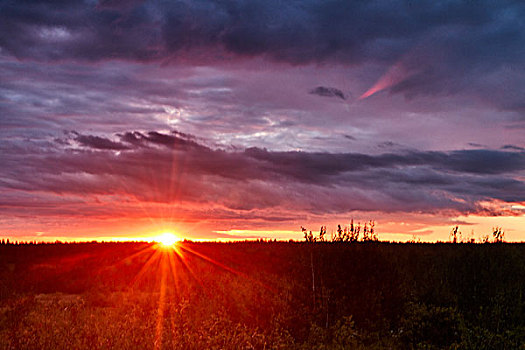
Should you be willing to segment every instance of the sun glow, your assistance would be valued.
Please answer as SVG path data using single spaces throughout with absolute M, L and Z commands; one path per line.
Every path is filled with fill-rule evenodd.
M 171 330 L 166 328 L 171 317 L 169 312 L 171 303 L 178 302 L 178 297 L 186 284 L 196 283 L 203 288 L 204 286 L 200 277 L 202 269 L 208 270 L 212 265 L 220 271 L 227 272 L 244 279 L 250 283 L 255 283 L 274 294 L 278 292 L 257 279 L 251 277 L 245 273 L 237 270 L 228 263 L 214 258 L 200 251 L 201 246 L 169 231 L 156 231 L 156 235 L 147 237 L 151 244 L 140 244 L 138 250 L 118 263 L 128 265 L 134 262 L 141 263 L 142 265 L 130 284 L 130 289 L 140 291 L 151 283 L 158 292 L 157 311 L 153 349 L 163 349 Z
M 160 235 L 155 238 L 155 241 L 159 243 L 163 246 L 166 247 L 170 247 L 180 240 L 177 236 L 172 233 L 168 232 L 167 232 Z

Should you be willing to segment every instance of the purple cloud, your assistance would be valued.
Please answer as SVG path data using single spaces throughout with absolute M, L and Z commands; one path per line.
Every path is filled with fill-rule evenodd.
M 525 184 L 518 178 L 525 170 L 525 154 L 521 152 L 486 150 L 435 152 L 388 153 L 373 156 L 355 153 L 340 154 L 299 152 L 275 152 L 255 148 L 233 151 L 213 149 L 195 142 L 190 143 L 176 133 L 169 134 L 150 132 L 145 135 L 138 133 L 125 133 L 116 141 L 93 136 L 72 134 L 75 140 L 88 140 L 92 142 L 80 142 L 80 148 L 72 148 L 59 144 L 40 151 L 31 144 L 32 153 L 23 165 L 16 165 L 18 155 L 16 149 L 3 155 L 3 164 L 9 165 L 2 172 L 1 184 L 4 188 L 28 192 L 68 193 L 78 195 L 117 194 L 131 196 L 145 202 L 185 202 L 197 204 L 218 204 L 233 210 L 262 210 L 281 207 L 286 210 L 310 211 L 318 213 L 343 213 L 353 210 L 365 211 L 376 210 L 387 212 L 436 212 L 447 210 L 465 214 L 482 211 L 481 202 L 495 200 L 510 202 L 525 202 Z M 130 139 L 129 135 L 140 135 L 140 143 Z

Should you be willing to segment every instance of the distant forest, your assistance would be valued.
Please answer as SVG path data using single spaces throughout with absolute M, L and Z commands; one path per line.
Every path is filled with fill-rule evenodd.
M 312 245 L 309 231 L 305 236 L 307 242 L 262 242 L 210 243 L 181 242 L 173 248 L 161 248 L 149 243 L 6 244 L 0 245 L 0 348 L 7 349 L 206 349 L 519 349 L 525 347 L 525 244 L 386 243 L 375 240 L 373 225 L 367 224 L 368 239 L 363 242 L 364 227 L 359 239 L 352 238 L 352 229 L 341 227 L 334 242 L 327 242 L 323 228 Z

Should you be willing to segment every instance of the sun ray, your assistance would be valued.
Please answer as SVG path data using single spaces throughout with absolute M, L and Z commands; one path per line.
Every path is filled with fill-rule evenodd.
M 175 260 L 175 249 L 167 252 L 171 274 L 173 278 L 173 284 L 175 289 L 175 293 L 178 294 L 180 290 L 180 275 L 177 271 L 177 268 Z
M 162 251 L 160 259 L 161 278 L 160 285 L 160 290 L 158 306 L 157 314 L 156 331 L 155 339 L 154 344 L 154 349 L 161 349 L 162 345 L 163 337 L 163 327 L 165 315 L 166 301 L 167 283 L 168 271 L 169 267 L 168 256 L 171 252 L 167 251 Z
M 158 295 L 154 327 L 153 349 L 160 349 L 165 345 L 168 329 L 165 325 L 175 322 L 174 318 L 170 317 L 169 310 L 171 301 L 176 300 L 186 292 L 192 290 L 184 288 L 193 285 L 199 288 L 199 290 L 207 295 L 212 292 L 199 277 L 201 273 L 200 269 L 208 264 L 235 275 L 260 286 L 267 290 L 274 291 L 274 289 L 260 281 L 234 268 L 223 262 L 215 260 L 206 254 L 198 250 L 190 243 L 182 242 L 172 233 L 167 232 L 156 237 L 156 243 L 151 243 L 123 259 L 119 260 L 116 264 L 121 264 L 130 259 L 140 257 L 139 262 L 143 263 L 139 270 L 130 283 L 130 288 L 132 292 L 137 288 L 155 288 L 149 291 Z
M 144 255 L 148 253 L 153 253 L 151 250 L 151 246 L 150 244 L 146 244 L 145 246 L 136 252 L 131 255 L 124 258 L 123 258 L 115 263 L 114 266 L 126 263 L 126 261 L 129 261 L 140 256 Z
M 195 281 L 204 289 L 204 285 L 200 279 L 199 280 L 198 275 L 190 265 L 187 261 L 187 258 L 180 246 L 176 246 L 177 254 L 177 256 L 179 260 L 182 264 L 188 273 L 187 275 L 188 275 Z
M 160 258 L 161 251 L 159 250 L 154 250 L 152 254 L 150 256 L 146 261 L 146 262 L 139 271 L 133 280 L 132 279 L 131 286 L 132 288 L 137 284 L 142 277 L 150 268 L 154 263 L 158 262 Z
M 174 151 L 172 153 L 171 168 L 171 172 L 169 181 L 168 198 L 170 204 L 167 217 L 167 221 L 172 221 L 175 217 L 175 203 L 179 196 L 181 188 L 182 176 L 183 176 L 186 163 L 186 156 L 184 153 L 181 155 Z
M 186 245 L 179 245 L 182 249 L 187 251 L 214 265 L 225 270 L 234 274 L 240 277 L 242 277 L 263 287 L 276 293 L 276 290 L 262 282 L 255 279 L 242 272 L 232 268 L 217 261 L 190 248 Z

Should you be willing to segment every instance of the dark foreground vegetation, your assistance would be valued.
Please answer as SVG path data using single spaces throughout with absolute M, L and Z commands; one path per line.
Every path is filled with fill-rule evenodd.
M 525 349 L 525 245 L 500 243 L 494 244 L 400 244 L 371 242 L 328 242 L 306 243 L 262 242 L 222 243 L 181 243 L 174 248 L 167 249 L 144 243 L 109 243 L 0 245 L 0 349 L 327 349 Z

